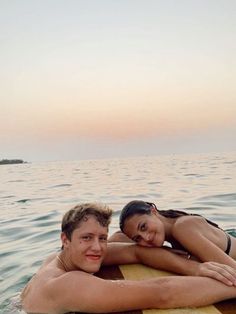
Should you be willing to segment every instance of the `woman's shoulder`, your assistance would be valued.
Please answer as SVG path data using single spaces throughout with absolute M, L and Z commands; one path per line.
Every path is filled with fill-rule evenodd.
M 183 231 L 183 228 L 189 230 L 206 224 L 207 223 L 204 217 L 196 215 L 185 215 L 187 216 L 182 216 L 178 217 L 173 225 L 172 232 L 175 232 L 180 230 Z

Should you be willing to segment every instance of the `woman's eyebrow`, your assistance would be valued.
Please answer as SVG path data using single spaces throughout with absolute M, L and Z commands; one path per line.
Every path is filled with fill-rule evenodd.
M 143 222 L 139 222 L 137 226 L 137 230 L 140 230 L 142 226 Z
M 140 221 L 137 226 L 137 230 L 140 230 L 143 231 L 141 230 L 144 223 L 144 221 Z

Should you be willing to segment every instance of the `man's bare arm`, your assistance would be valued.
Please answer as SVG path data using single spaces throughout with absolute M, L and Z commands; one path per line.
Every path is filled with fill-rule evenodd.
M 154 279 L 138 281 L 130 281 L 126 280 L 120 281 L 105 280 L 80 272 L 71 272 L 57 279 L 48 287 L 51 300 L 49 302 L 55 303 L 57 307 L 56 311 L 75 311 L 95 313 L 101 313 L 123 311 L 139 309 L 158 308 L 171 308 L 191 306 L 202 306 L 210 304 L 226 299 L 236 297 L 236 287 L 229 287 L 209 278 L 197 277 L 165 277 Z

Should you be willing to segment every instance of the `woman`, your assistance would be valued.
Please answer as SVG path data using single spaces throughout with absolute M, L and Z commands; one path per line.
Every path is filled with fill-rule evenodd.
M 169 242 L 173 249 L 182 250 L 186 252 L 189 259 L 191 255 L 204 262 L 211 261 L 226 264 L 236 269 L 236 238 L 222 230 L 218 225 L 197 214 L 190 214 L 176 210 L 158 210 L 155 204 L 147 202 L 134 200 L 128 203 L 121 212 L 120 219 L 120 229 L 128 238 L 142 246 L 159 247 L 163 246 L 165 241 Z M 109 241 L 125 241 L 129 240 L 119 232 L 110 237 Z

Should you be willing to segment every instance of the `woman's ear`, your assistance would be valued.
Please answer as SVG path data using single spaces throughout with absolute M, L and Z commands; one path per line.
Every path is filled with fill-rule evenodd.
M 153 214 L 157 214 L 157 208 L 153 206 L 151 208 L 151 213 Z

